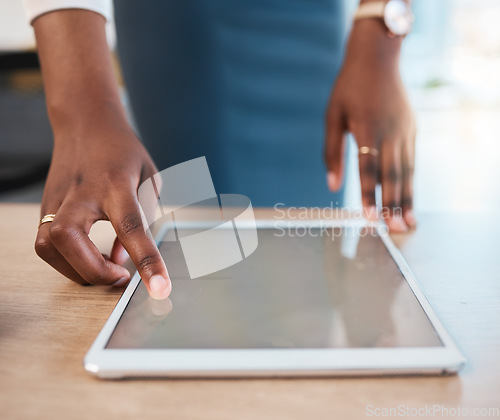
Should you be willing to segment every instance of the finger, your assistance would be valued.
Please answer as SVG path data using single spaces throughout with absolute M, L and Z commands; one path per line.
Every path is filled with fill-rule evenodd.
M 98 212 L 90 205 L 67 200 L 61 205 L 54 220 L 49 228 L 49 238 L 58 251 L 64 258 L 87 283 L 94 284 L 112 284 L 120 280 L 124 281 L 130 277 L 130 273 L 124 268 L 112 262 L 105 259 L 88 236 L 90 229 L 94 222 L 102 218 Z
M 403 218 L 408 227 L 412 228 L 416 228 L 416 219 L 413 210 L 413 185 L 414 173 L 415 151 L 415 135 L 416 137 L 415 129 L 412 130 L 408 139 L 404 144 L 402 154 L 402 197 L 401 202 L 403 213 Z
M 327 116 L 326 131 L 326 135 L 324 155 L 325 162 L 327 169 L 327 185 L 332 192 L 336 192 L 341 188 L 343 183 L 344 163 L 345 141 L 345 133 L 346 129 L 342 114 L 340 107 L 333 105 Z
M 114 203 L 108 216 L 122 245 L 127 251 L 135 265 L 151 297 L 158 299 L 163 299 L 167 298 L 171 290 L 171 284 L 165 264 L 155 243 L 148 228 L 146 220 L 138 201 L 127 197 L 118 202 Z
M 372 221 L 377 220 L 378 216 L 376 204 L 376 189 L 379 173 L 379 166 L 380 152 L 377 154 L 368 153 L 366 154 L 358 154 L 358 160 L 362 201 L 364 214 L 367 219 Z M 373 135 L 368 130 L 364 130 L 356 133 L 356 141 L 359 146 L 367 146 L 376 151 L 378 151 L 377 144 Z
M 129 255 L 119 240 L 117 236 L 114 241 L 110 256 L 110 260 L 117 264 L 122 265 L 131 257 Z
M 35 242 L 35 250 L 38 256 L 60 273 L 71 280 L 79 284 L 84 285 L 88 284 L 72 266 L 68 263 L 51 242 L 49 236 L 49 231 L 50 223 L 44 223 L 39 228 Z
M 383 144 L 381 155 L 381 168 L 382 190 L 383 216 L 388 227 L 391 232 L 403 232 L 407 231 L 407 227 L 402 217 L 401 199 L 402 187 L 402 152 L 400 142 L 387 140 Z
M 130 261 L 130 257 L 117 237 L 116 237 L 113 244 L 109 259 L 111 261 L 122 266 L 124 266 L 126 262 Z M 113 286 L 117 287 L 121 287 L 127 285 L 130 279 L 121 279 L 114 283 L 113 282 Z M 135 267 L 125 267 L 132 273 Z

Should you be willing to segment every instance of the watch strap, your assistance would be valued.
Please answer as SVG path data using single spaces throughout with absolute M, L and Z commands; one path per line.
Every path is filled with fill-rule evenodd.
M 378 1 L 374 2 L 370 2 L 361 4 L 354 15 L 353 19 L 355 20 L 369 18 L 383 18 L 384 16 L 385 7 L 387 3 L 386 1 Z

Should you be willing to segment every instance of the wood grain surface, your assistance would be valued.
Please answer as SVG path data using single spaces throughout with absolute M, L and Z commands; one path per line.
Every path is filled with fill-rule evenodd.
M 1 204 L 0 213 L 0 419 L 104 419 L 108 418 L 133 419 L 362 419 L 379 409 L 422 410 L 442 406 L 449 409 L 462 409 L 462 418 L 479 418 L 477 408 L 492 418 L 500 416 L 500 226 L 493 215 L 465 214 L 420 214 L 418 231 L 394 238 L 416 275 L 433 306 L 468 358 L 467 367 L 456 377 L 420 377 L 219 380 L 143 380 L 105 381 L 94 378 L 84 371 L 82 363 L 84 356 L 114 307 L 123 290 L 106 287 L 80 286 L 64 278 L 36 256 L 32 247 L 40 214 L 38 205 Z M 110 248 L 114 233 L 106 223 L 100 222 L 91 235 L 102 251 Z M 273 215 L 268 211 L 256 211 L 260 217 Z

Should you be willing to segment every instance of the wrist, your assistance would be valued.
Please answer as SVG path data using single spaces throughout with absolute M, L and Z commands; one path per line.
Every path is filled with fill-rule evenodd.
M 387 33 L 387 29 L 382 21 L 374 19 L 362 19 L 354 22 L 348 41 L 346 55 L 346 62 L 360 62 L 369 63 L 375 66 L 381 66 L 389 70 L 399 71 L 399 60 L 402 42 L 402 37 L 389 37 Z
M 74 135 L 94 133 L 109 131 L 109 128 L 128 127 L 128 123 L 124 109 L 119 99 L 104 95 L 92 96 L 94 95 L 86 95 L 84 99 L 77 95 L 69 95 L 65 98 L 47 97 L 47 109 L 54 136 L 55 142 L 59 139 L 67 139 Z
M 354 21 L 365 19 L 376 19 L 382 21 L 387 29 L 387 33 L 391 38 L 398 37 L 404 37 L 410 32 L 414 19 L 409 0 L 375 0 L 373 1 L 361 1 L 353 17 Z

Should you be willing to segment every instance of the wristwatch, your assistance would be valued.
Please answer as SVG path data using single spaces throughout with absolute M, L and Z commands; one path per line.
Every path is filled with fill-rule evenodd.
M 414 17 L 408 4 L 402 0 L 391 0 L 387 1 L 377 1 L 364 3 L 359 6 L 354 16 L 354 20 L 369 18 L 382 19 L 389 32 L 389 35 L 396 36 L 405 36 L 410 32 Z

